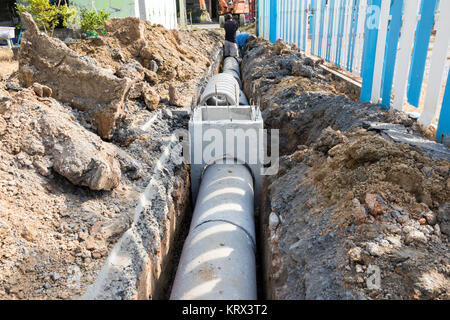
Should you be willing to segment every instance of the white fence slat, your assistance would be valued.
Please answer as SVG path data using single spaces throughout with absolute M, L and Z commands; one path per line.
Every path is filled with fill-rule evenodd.
M 334 11 L 333 32 L 331 50 L 331 57 L 330 55 L 331 62 L 336 63 L 336 56 L 337 40 L 339 21 L 339 16 L 340 8 L 342 5 L 342 0 L 336 0 L 334 10 Z
M 328 2 L 327 4 L 324 11 L 324 21 L 323 34 L 322 45 L 321 56 L 324 60 L 326 57 L 326 52 L 328 33 L 329 14 L 329 9 L 330 5 Z
M 450 36 L 450 18 L 446 16 L 450 13 L 450 0 L 440 0 L 439 9 L 439 21 L 432 53 L 430 71 L 427 85 L 427 89 L 425 99 L 424 109 L 419 119 L 418 118 L 419 123 L 427 127 L 432 123 L 436 116 L 437 112 L 439 99 L 442 87 L 444 72 L 444 67 L 446 62 Z
M 406 93 L 406 87 L 409 75 L 409 71 L 414 41 L 414 36 L 417 25 L 417 17 L 419 6 L 419 0 L 408 0 L 404 2 L 404 9 L 402 26 L 394 73 L 393 87 L 394 99 L 393 107 L 398 110 L 402 110 Z
M 383 62 L 385 53 L 387 33 L 388 22 L 389 18 L 390 4 L 391 0 L 381 0 L 381 8 L 380 12 L 379 23 L 376 54 L 375 61 L 373 81 L 371 99 L 372 103 L 378 104 L 380 99 L 381 93 L 380 91 L 381 87 L 382 76 L 383 66 Z
M 367 9 L 366 0 L 361 0 L 359 6 L 358 13 L 357 34 L 356 34 L 353 65 L 353 69 L 355 73 L 361 74 L 361 63 L 363 47 L 364 35 L 364 28 L 366 16 Z
M 301 49 L 303 45 L 303 35 L 306 30 L 304 30 L 304 9 L 305 11 L 304 4 L 305 2 L 302 0 L 300 0 L 299 7 L 300 13 L 299 11 L 300 19 L 300 24 L 299 29 L 300 31 L 298 37 L 298 45 L 299 49 Z
M 340 64 L 343 69 L 346 69 L 346 65 L 348 52 L 349 36 L 350 31 L 351 15 L 351 6 L 348 5 L 350 1 L 346 0 L 344 1 L 346 7 L 344 17 L 344 36 L 342 45 L 341 54 Z
M 292 17 L 293 20 L 291 28 L 291 43 L 296 43 L 296 37 L 298 25 L 298 13 L 297 15 L 298 8 L 297 6 L 298 0 L 293 0 Z
M 286 10 L 287 22 L 285 38 L 287 43 L 290 43 L 291 30 L 292 22 L 292 17 L 291 13 L 292 9 L 292 0 L 287 0 L 287 6 Z
M 321 13 L 322 1 L 326 1 L 324 0 L 317 0 L 316 16 L 315 29 L 315 40 L 313 53 L 316 55 L 318 55 L 319 41 L 320 22 L 321 18 Z

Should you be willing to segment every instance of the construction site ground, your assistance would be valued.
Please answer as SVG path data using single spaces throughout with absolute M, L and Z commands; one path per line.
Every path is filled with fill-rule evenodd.
M 179 223 L 189 224 L 190 199 L 189 168 L 178 155 L 180 144 L 172 138 L 177 129 L 187 129 L 191 107 L 195 105 L 201 89 L 216 68 L 224 35 L 221 29 L 171 30 L 133 18 L 108 20 L 105 36 L 66 44 L 39 32 L 32 20 L 28 20 L 23 42 L 18 51 L 0 50 L 0 299 L 77 299 L 83 297 L 125 299 L 166 298 L 176 259 L 180 251 L 170 252 Z M 259 101 L 266 129 L 280 129 L 280 169 L 276 175 L 266 177 L 260 221 L 263 298 L 284 299 L 450 299 L 450 150 L 429 139 L 431 135 L 403 112 L 382 110 L 379 106 L 360 102 L 354 88 L 323 70 L 319 64 L 281 41 L 274 44 L 260 38 L 250 37 L 243 51 L 241 68 L 244 90 L 248 98 Z M 114 255 L 113 248 L 127 251 L 133 257 L 111 276 L 108 257 Z

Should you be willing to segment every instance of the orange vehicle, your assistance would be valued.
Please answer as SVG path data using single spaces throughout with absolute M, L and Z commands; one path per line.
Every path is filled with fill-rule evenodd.
M 220 5 L 219 14 L 219 23 L 222 28 L 225 22 L 225 16 L 229 13 L 233 15 L 233 18 L 239 21 L 240 25 L 245 25 L 245 15 L 249 13 L 250 9 L 249 0 L 219 0 L 219 7 Z

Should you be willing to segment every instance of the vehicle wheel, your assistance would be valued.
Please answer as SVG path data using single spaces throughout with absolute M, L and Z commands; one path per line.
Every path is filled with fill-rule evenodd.
M 245 16 L 244 14 L 240 14 L 239 16 L 239 20 L 240 26 L 244 26 L 245 24 Z
M 225 20 L 225 16 L 221 15 L 220 17 L 219 15 L 219 22 L 220 28 L 223 28 L 224 26 Z

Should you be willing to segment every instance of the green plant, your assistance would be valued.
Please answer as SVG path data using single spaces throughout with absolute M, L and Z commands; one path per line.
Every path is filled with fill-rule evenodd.
M 104 23 L 106 21 L 109 19 L 110 14 L 105 12 L 104 10 L 99 10 L 98 12 L 92 9 L 83 9 L 81 12 L 82 21 L 81 19 L 81 31 L 90 34 L 96 34 L 100 33 L 105 32 Z
M 17 11 L 20 14 L 26 12 L 30 13 L 35 21 L 39 28 L 52 35 L 56 26 L 61 23 L 62 27 L 67 27 L 67 22 L 70 17 L 76 13 L 74 9 L 68 7 L 66 4 L 62 5 L 54 5 L 50 4 L 48 0 L 22 0 L 23 4 L 16 3 Z

